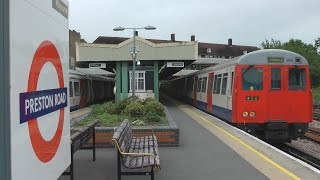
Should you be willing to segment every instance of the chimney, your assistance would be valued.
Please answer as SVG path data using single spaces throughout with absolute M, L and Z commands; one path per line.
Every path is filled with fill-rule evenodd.
M 175 42 L 175 34 L 173 32 L 171 35 L 171 41 L 174 42 Z
M 191 41 L 195 41 L 195 35 L 192 35 L 191 37 Z
M 135 36 L 138 36 L 138 31 L 135 31 Z
M 228 40 L 228 46 L 232 46 L 232 39 L 230 37 Z

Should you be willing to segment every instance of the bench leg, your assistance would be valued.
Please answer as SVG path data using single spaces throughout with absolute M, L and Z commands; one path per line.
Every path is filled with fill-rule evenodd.
M 95 129 L 93 126 L 93 161 L 97 160 L 96 159 L 96 150 L 95 143 L 96 145 L 95 133 Z
M 73 160 L 74 162 L 73 153 L 73 143 L 71 146 L 71 157 L 70 172 L 70 179 L 73 180 L 74 180 L 74 173 Z
M 118 176 L 118 180 L 121 180 L 121 165 L 120 154 L 118 150 L 117 152 L 117 166 Z
M 152 167 L 150 175 L 151 175 L 151 180 L 154 180 L 154 168 Z

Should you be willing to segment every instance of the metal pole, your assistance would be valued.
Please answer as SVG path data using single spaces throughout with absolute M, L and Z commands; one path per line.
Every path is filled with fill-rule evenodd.
M 136 30 L 137 29 L 133 28 L 133 64 L 132 79 L 132 101 L 134 101 L 135 91 L 135 71 L 136 55 L 136 45 L 135 38 Z

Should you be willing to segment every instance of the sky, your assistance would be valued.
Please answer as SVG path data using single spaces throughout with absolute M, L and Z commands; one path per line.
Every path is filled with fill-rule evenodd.
M 117 32 L 112 29 L 119 26 L 128 27 L 144 27 L 148 25 L 154 26 L 158 29 L 151 31 L 139 30 L 139 36 L 144 38 L 163 39 L 170 39 L 170 34 L 175 32 L 177 41 L 189 41 L 191 35 L 195 35 L 197 41 L 202 42 L 227 44 L 228 37 L 233 39 L 233 44 L 240 45 L 260 46 L 265 39 L 276 39 L 285 42 L 292 38 L 299 39 L 307 43 L 314 44 L 314 39 L 320 37 L 320 0 L 196 0 L 88 0 L 69 0 L 69 24 L 71 30 L 79 31 L 84 39 L 88 42 L 92 42 L 99 36 L 132 37 L 132 30 L 128 30 Z

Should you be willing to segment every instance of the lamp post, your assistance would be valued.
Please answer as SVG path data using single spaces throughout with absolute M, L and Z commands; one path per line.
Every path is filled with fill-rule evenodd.
M 132 97 L 136 96 L 135 95 L 135 71 L 136 57 L 138 52 L 136 50 L 136 30 L 141 29 L 150 30 L 154 30 L 157 28 L 152 26 L 148 25 L 150 26 L 142 27 L 134 27 L 136 28 L 128 27 L 122 27 L 120 26 L 113 29 L 115 31 L 124 31 L 126 29 L 132 29 L 133 31 L 133 46 L 131 52 L 132 57 L 133 59 L 133 63 L 132 78 L 132 82 L 131 86 L 132 90 Z M 134 98 L 132 98 L 132 101 L 134 101 Z

